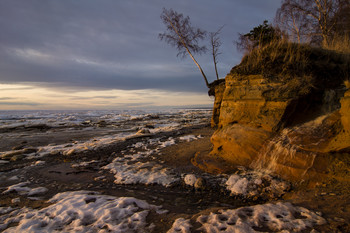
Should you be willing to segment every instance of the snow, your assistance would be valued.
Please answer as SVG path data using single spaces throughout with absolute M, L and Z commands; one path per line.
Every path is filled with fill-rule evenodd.
M 267 174 L 256 171 L 245 171 L 240 174 L 234 174 L 230 175 L 225 184 L 226 185 L 226 189 L 230 191 L 232 195 L 256 196 L 263 194 L 263 192 L 278 196 L 286 192 L 290 188 L 290 184 L 286 182 L 273 177 Z
M 139 183 L 148 185 L 151 184 L 158 184 L 163 186 L 168 187 L 180 179 L 171 174 L 171 170 L 153 162 L 138 162 L 131 164 L 126 163 L 128 162 L 121 162 L 115 161 L 102 168 L 106 169 L 110 169 L 111 172 L 115 174 L 115 183 L 120 184 L 137 184 Z
M 146 202 L 135 198 L 127 197 L 121 197 L 117 198 L 112 196 L 100 195 L 96 192 L 80 191 L 70 192 L 58 193 L 48 201 L 54 204 L 42 209 L 37 210 L 25 208 L 0 216 L 0 229 L 7 233 L 14 232 L 55 232 L 59 231 L 66 232 L 142 232 L 146 229 L 150 229 L 151 226 L 146 222 L 146 218 L 150 210 L 159 211 L 160 207 L 150 205 Z M 16 226 L 6 229 L 11 223 Z
M 311 228 L 316 225 L 321 225 L 326 223 L 325 219 L 313 212 L 302 207 L 296 207 L 289 203 L 279 202 L 275 204 L 270 203 L 266 204 L 247 207 L 242 207 L 237 209 L 219 210 L 218 213 L 211 213 L 208 215 L 200 215 L 196 221 L 203 225 L 198 230 L 210 233 L 211 232 L 218 232 L 222 231 L 229 232 L 257 232 L 253 229 L 264 229 L 264 231 L 283 232 L 289 231 L 296 232 L 304 230 L 307 228 Z
M 48 191 L 48 189 L 44 187 L 40 187 L 32 188 L 27 187 L 26 185 L 30 184 L 30 182 L 23 182 L 7 187 L 7 190 L 3 191 L 2 193 L 4 194 L 12 192 L 16 192 L 20 194 L 20 195 L 24 195 L 31 196 L 44 193 Z
M 160 144 L 161 149 L 162 148 L 170 146 L 176 144 L 175 139 L 174 139 L 171 137 L 170 136 L 168 140 L 161 143 Z
M 236 174 L 230 176 L 226 183 L 227 187 L 227 189 L 231 191 L 232 194 L 243 194 L 243 195 L 247 193 L 248 186 L 249 182 L 248 182 L 247 178 L 242 177 Z
M 197 178 L 195 175 L 191 174 L 187 174 L 186 176 L 185 174 L 184 180 L 185 184 L 190 186 L 194 186 L 196 182 Z
M 10 212 L 14 210 L 15 210 L 15 208 L 9 207 L 0 207 L 0 215 L 2 215 Z
M 194 140 L 199 139 L 194 135 L 185 135 L 187 136 L 183 136 L 178 139 L 189 142 Z
M 190 220 L 186 220 L 183 218 L 177 218 L 173 224 L 171 229 L 166 232 L 169 233 L 189 233 L 191 232 L 190 229 L 192 226 L 190 223 Z
M 115 183 L 120 184 L 147 184 L 145 185 L 154 184 L 164 185 L 162 186 L 168 187 L 172 185 L 180 180 L 178 175 L 171 169 L 167 168 L 160 164 L 162 161 L 144 161 L 145 158 L 149 158 L 151 155 L 159 153 L 159 149 L 175 144 L 175 139 L 171 137 L 164 141 L 157 139 L 150 139 L 143 143 L 141 142 L 136 143 L 131 146 L 131 152 L 135 152 L 134 148 L 141 148 L 144 150 L 133 154 L 125 154 L 117 156 L 113 161 L 102 168 L 110 170 L 110 172 L 115 174 Z M 152 149 L 148 148 L 151 146 L 154 148 Z

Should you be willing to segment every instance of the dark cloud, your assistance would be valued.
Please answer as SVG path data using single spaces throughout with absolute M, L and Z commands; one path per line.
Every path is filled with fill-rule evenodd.
M 88 0 L 68 0 L 64 1 L 48 0 L 1 0 L 0 5 L 0 83 L 17 83 L 30 82 L 51 88 L 78 89 L 120 89 L 127 90 L 150 89 L 158 89 L 169 91 L 207 92 L 201 76 L 190 59 L 179 60 L 176 56 L 176 51 L 158 39 L 158 33 L 165 31 L 159 16 L 163 7 L 170 8 L 191 16 L 192 24 L 213 32 L 222 25 L 226 25 L 222 33 L 223 46 L 222 50 L 223 54 L 219 57 L 219 74 L 224 77 L 231 67 L 239 62 L 241 54 L 237 53 L 232 41 L 236 39 L 238 32 L 246 32 L 266 19 L 272 19 L 280 2 L 275 0 L 222 0 L 218 1 L 206 0 L 180 0 L 176 1 L 154 0 L 131 0 L 125 1 L 103 0 L 98 1 Z M 212 82 L 214 75 L 210 55 L 197 58 Z

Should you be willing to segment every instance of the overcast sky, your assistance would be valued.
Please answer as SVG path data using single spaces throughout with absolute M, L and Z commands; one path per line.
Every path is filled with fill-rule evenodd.
M 260 24 L 267 18 L 271 23 L 281 0 L 129 0 L 0 0 L 0 110 L 15 109 L 114 109 L 121 108 L 193 105 L 212 105 L 212 100 L 207 95 L 207 89 L 199 71 L 190 58 L 181 59 L 176 57 L 177 51 L 158 38 L 158 34 L 164 32 L 165 28 L 160 19 L 162 8 L 171 8 L 191 17 L 192 25 L 209 31 L 216 31 L 220 26 L 225 25 L 221 33 L 222 47 L 218 65 L 220 77 L 224 77 L 234 65 L 238 64 L 242 55 L 236 49 L 233 41 L 237 39 L 239 33 L 246 33 L 255 26 Z M 197 57 L 210 82 L 215 79 L 210 53 Z

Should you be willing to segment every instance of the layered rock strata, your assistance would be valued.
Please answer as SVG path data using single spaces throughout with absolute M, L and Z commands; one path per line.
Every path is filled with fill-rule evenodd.
M 344 95 L 345 87 L 341 85 L 335 89 L 319 88 L 305 94 L 295 91 L 299 87 L 290 83 L 265 78 L 261 75 L 252 75 L 242 76 L 229 74 L 225 79 L 224 87 L 222 82 L 215 90 L 215 99 L 212 124 L 218 128 L 211 138 L 213 149 L 210 156 L 223 159 L 233 166 L 243 166 L 258 169 L 268 170 L 290 180 L 312 179 L 316 177 L 327 176 L 334 160 L 331 154 L 338 153 L 350 153 L 350 93 L 349 89 Z M 197 163 L 201 159 L 197 157 Z

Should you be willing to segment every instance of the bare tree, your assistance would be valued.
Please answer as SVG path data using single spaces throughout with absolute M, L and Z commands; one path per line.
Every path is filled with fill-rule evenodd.
M 299 43 L 308 41 L 310 32 L 309 26 L 311 22 L 307 17 L 304 17 L 303 13 L 293 7 L 293 0 L 285 0 L 277 11 L 276 14 L 275 22 L 282 31 L 289 33 L 288 38 L 294 41 Z
M 185 57 L 188 54 L 194 62 L 200 71 L 205 81 L 207 87 L 209 88 L 209 84 L 206 76 L 203 70 L 199 64 L 194 57 L 193 54 L 206 52 L 206 46 L 199 46 L 199 41 L 205 39 L 206 33 L 205 31 L 195 27 L 191 26 L 190 19 L 188 16 L 184 18 L 183 14 L 178 13 L 172 9 L 168 10 L 163 7 L 163 11 L 161 15 L 161 19 L 166 26 L 168 31 L 159 34 L 159 39 L 165 41 L 172 46 L 177 48 L 178 52 L 177 56 Z
M 218 81 L 219 79 L 219 77 L 217 67 L 217 57 L 222 53 L 219 51 L 219 47 L 223 44 L 222 43 L 220 39 L 219 35 L 221 31 L 224 26 L 222 26 L 216 32 L 212 32 L 208 35 L 210 36 L 210 40 L 212 52 L 213 59 L 215 71 L 217 79 Z
M 301 41 L 301 34 L 306 35 L 310 38 L 315 39 L 319 38 L 324 44 L 328 44 L 335 30 L 335 26 L 337 25 L 339 20 L 338 13 L 343 5 L 349 4 L 349 0 L 283 0 L 281 8 L 277 12 L 276 18 L 279 23 L 289 27 L 285 27 L 290 33 L 299 35 Z

